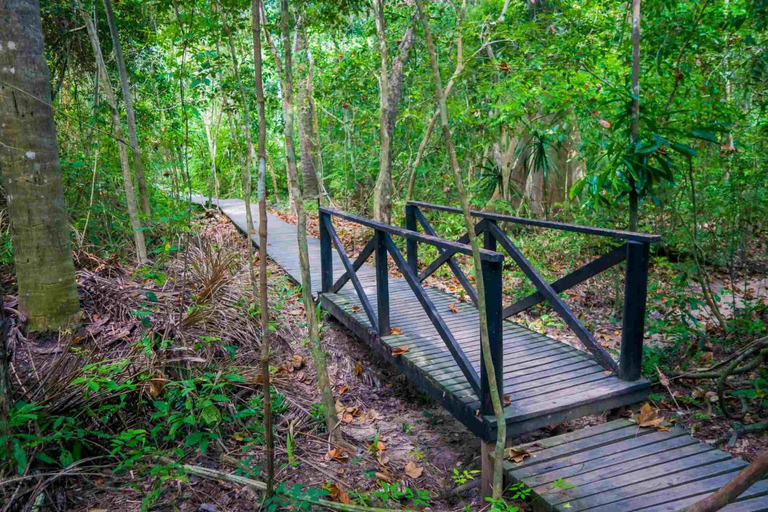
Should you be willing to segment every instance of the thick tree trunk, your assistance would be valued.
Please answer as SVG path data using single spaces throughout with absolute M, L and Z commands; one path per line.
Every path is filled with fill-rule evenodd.
M 109 79 L 96 29 L 88 13 L 84 8 L 81 0 L 76 0 L 87 29 L 88 34 L 94 53 L 97 68 L 101 76 L 102 87 L 109 104 L 114 126 L 115 136 L 118 140 L 118 144 L 124 188 L 131 227 L 133 232 L 135 246 L 137 254 L 137 260 L 140 265 L 147 262 L 146 246 L 139 213 L 139 208 L 132 179 L 128 154 L 122 125 L 119 117 L 116 97 Z
M 259 128 L 258 129 L 258 184 L 257 188 L 259 205 L 259 245 L 260 249 L 259 290 L 260 314 L 262 337 L 262 345 L 260 349 L 260 357 L 263 387 L 264 418 L 267 464 L 267 497 L 272 496 L 274 484 L 274 446 L 271 401 L 269 359 L 270 355 L 269 320 L 267 277 L 267 259 L 266 255 L 267 239 L 266 178 L 266 121 L 262 66 L 260 8 L 261 0 L 253 0 L 251 13 L 252 17 L 255 79 L 255 86 L 257 95 Z
M 113 44 L 123 98 L 126 110 L 127 123 L 130 143 L 132 151 L 133 167 L 139 193 L 139 200 L 142 212 L 146 215 L 150 215 L 151 211 L 148 196 L 148 192 L 138 140 L 132 94 L 115 19 L 113 12 L 111 0 L 104 0 L 104 4 L 111 37 Z
M 4 144 L 0 144 L 0 164 L 6 189 L 18 286 L 20 310 L 27 318 L 32 331 L 54 330 L 76 323 L 81 315 L 63 196 L 62 176 L 52 109 L 49 73 L 45 56 L 38 0 L 6 0 L 1 4 L 3 13 L 0 17 L 0 122 Z
M 402 95 L 405 64 L 415 40 L 413 22 L 410 23 L 400 43 L 398 55 L 389 70 L 386 37 L 386 28 L 384 16 L 384 0 L 376 0 L 374 8 L 381 64 L 379 77 L 380 93 L 380 105 L 379 126 L 380 138 L 379 171 L 374 190 L 374 205 L 373 212 L 375 221 L 390 223 L 391 219 L 392 199 L 392 155 L 394 131 L 398 105 Z

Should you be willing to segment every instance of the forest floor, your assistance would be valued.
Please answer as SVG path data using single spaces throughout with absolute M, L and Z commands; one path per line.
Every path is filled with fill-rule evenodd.
M 27 338 L 19 327 L 11 274 L 3 272 L 6 310 L 15 315 L 10 334 L 13 353 L 12 383 L 16 400 L 38 404 L 49 420 L 31 433 L 43 440 L 31 445 L 30 461 L 20 478 L 0 487 L 0 501 L 20 510 L 38 500 L 76 511 L 121 510 L 243 511 L 259 509 L 261 495 L 242 485 L 182 475 L 177 465 L 152 462 L 160 456 L 261 480 L 264 458 L 258 356 L 261 335 L 250 299 L 245 240 L 223 214 L 208 212 L 195 216 L 189 250 L 176 252 L 167 244 L 167 255 L 151 267 L 139 269 L 79 250 L 76 260 L 85 316 L 81 329 L 55 338 Z M 288 489 L 296 483 L 309 493 L 324 490 L 327 499 L 375 506 L 421 508 L 426 500 L 431 510 L 481 510 L 484 506 L 476 487 L 456 498 L 449 495 L 462 478 L 474 477 L 479 466 L 479 441 L 448 413 L 413 388 L 404 377 L 333 320 L 325 317 L 322 331 L 343 434 L 358 451 L 333 458 L 324 428 L 299 290 L 271 260 L 269 274 L 276 439 L 277 480 Z M 719 415 L 711 381 L 672 379 L 668 387 L 655 382 L 652 398 L 654 404 L 700 439 L 750 461 L 768 446 L 764 433 L 749 433 L 728 446 L 733 422 Z M 605 319 L 614 305 L 611 280 L 572 294 L 570 302 L 576 313 L 592 322 L 609 348 L 618 341 L 615 324 Z M 556 318 L 543 319 L 534 312 L 523 319 L 528 326 L 565 341 L 574 341 Z M 606 421 L 604 417 L 592 416 L 532 434 L 526 441 Z M 336 226 L 345 245 L 362 248 L 367 234 L 346 222 Z M 725 356 L 724 348 L 704 344 L 694 353 L 701 366 Z M 458 285 L 444 274 L 430 278 L 430 284 L 458 293 Z M 659 372 L 674 372 L 675 360 L 658 360 Z M 66 425 L 81 428 L 100 432 L 95 438 Z M 184 410 L 183 421 L 166 410 Z M 654 343 L 670 343 L 660 333 Z M 658 283 L 670 277 L 653 274 Z M 308 231 L 317 236 L 315 220 Z M 758 413 L 743 423 L 759 421 Z M 654 305 L 650 313 L 663 316 Z M 291 215 L 275 212 L 290 222 Z

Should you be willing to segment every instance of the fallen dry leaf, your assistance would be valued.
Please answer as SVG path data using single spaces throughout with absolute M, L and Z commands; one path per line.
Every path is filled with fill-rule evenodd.
M 511 400 L 510 395 L 506 394 L 504 395 L 503 396 L 503 406 L 506 407 L 511 405 Z
M 387 474 L 382 472 L 376 472 L 375 475 L 377 479 L 385 481 L 389 483 L 393 482 L 392 481 L 392 477 Z
M 523 462 L 525 458 L 532 456 L 529 452 L 521 447 L 515 447 L 509 449 L 508 456 L 509 459 L 519 464 Z
M 398 356 L 406 353 L 410 349 L 406 346 L 399 346 L 401 347 L 397 347 L 392 350 L 392 355 L 394 356 Z
M 654 428 L 659 426 L 664 420 L 664 418 L 659 416 L 659 410 L 650 405 L 650 403 L 645 403 L 635 420 L 640 427 L 649 428 Z
M 353 503 L 344 487 L 342 485 L 335 483 L 330 485 L 329 489 L 331 501 L 349 505 L 353 504 Z
M 398 327 L 392 327 L 390 330 L 390 335 L 402 335 L 403 333 L 402 329 L 401 329 Z
M 347 392 L 348 390 L 348 386 L 345 384 L 341 386 L 338 391 L 338 394 L 343 394 Z
M 410 461 L 405 466 L 404 471 L 407 476 L 414 479 L 419 478 L 423 472 L 423 468 L 416 465 L 414 462 Z
M 343 449 L 339 448 L 333 448 L 326 453 L 325 458 L 326 461 L 330 461 L 333 460 L 339 462 L 344 462 L 350 457 Z
M 448 305 L 448 309 L 452 311 L 454 313 L 459 313 L 459 310 L 456 304 L 452 303 Z
M 162 393 L 162 392 L 168 381 L 163 374 L 159 374 L 149 379 L 149 392 L 152 397 L 159 397 Z
M 362 308 L 358 306 L 354 306 L 351 308 L 353 312 L 359 312 L 361 309 Z
M 363 366 L 361 362 L 358 362 L 354 368 L 354 375 L 359 377 L 362 374 L 363 370 Z

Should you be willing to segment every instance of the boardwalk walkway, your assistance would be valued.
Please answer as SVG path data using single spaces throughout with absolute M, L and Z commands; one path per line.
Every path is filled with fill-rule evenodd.
M 523 449 L 531 454 L 520 464 L 505 460 L 505 473 L 511 482 L 523 482 L 533 490 L 533 510 L 592 511 L 679 511 L 727 483 L 747 464 L 696 440 L 677 426 L 666 432 L 641 428 L 626 420 L 618 420 L 524 445 Z M 504 390 L 511 404 L 504 408 L 510 437 L 552 424 L 644 400 L 650 390 L 647 380 L 623 381 L 597 363 L 591 355 L 508 321 L 504 321 Z M 495 437 L 495 418 L 479 414 L 480 402 L 405 280 L 389 278 L 391 325 L 403 333 L 379 337 L 350 283 L 337 292 L 320 294 L 321 306 L 406 375 L 414 385 L 438 401 L 480 438 L 488 442 Z M 458 303 L 452 295 L 430 287 L 426 291 L 476 371 L 480 372 L 478 313 L 472 304 Z M 295 226 L 269 214 L 267 254 L 296 282 L 301 281 Z M 768 479 L 754 484 L 737 502 L 725 508 L 727 512 L 768 511 Z M 242 232 L 246 232 L 245 208 L 242 200 L 220 200 L 219 207 Z M 320 291 L 320 241 L 308 236 L 313 294 Z M 373 268 L 364 264 L 357 272 L 363 290 L 373 304 L 376 299 L 376 276 Z M 334 280 L 344 273 L 344 264 L 335 250 L 332 261 Z M 395 357 L 393 351 L 405 346 L 409 350 Z M 201 195 L 194 198 L 195 203 L 205 203 Z M 259 219 L 254 205 L 254 222 Z M 250 236 L 258 246 L 257 235 Z
M 626 382 L 609 373 L 589 354 L 509 321 L 504 321 L 504 391 L 511 403 L 505 409 L 509 437 L 570 419 L 642 401 L 648 396 L 649 384 L 646 380 Z M 442 404 L 474 433 L 485 440 L 495 439 L 495 418 L 479 414 L 479 398 L 455 363 L 448 350 L 404 279 L 392 278 L 389 283 L 391 300 L 391 322 L 402 334 L 378 337 L 350 283 L 337 293 L 322 295 L 321 305 L 381 355 L 405 373 L 416 386 Z M 476 371 L 480 373 L 478 310 L 471 304 L 458 302 L 453 295 L 428 287 L 427 292 Z M 301 281 L 295 226 L 271 214 L 268 218 L 268 255 L 296 281 Z M 220 200 L 219 207 L 242 232 L 246 231 L 245 208 L 243 200 Z M 320 290 L 320 241 L 308 236 L 313 294 Z M 375 304 L 375 269 L 365 264 L 357 274 L 370 301 Z M 342 263 L 335 250 L 333 256 L 334 279 L 345 273 Z M 391 355 L 399 347 L 407 347 L 408 351 L 399 356 Z M 258 221 L 256 206 L 252 204 L 255 229 Z M 202 203 L 205 199 L 198 195 L 194 201 Z M 252 235 L 252 240 L 258 245 L 258 235 Z

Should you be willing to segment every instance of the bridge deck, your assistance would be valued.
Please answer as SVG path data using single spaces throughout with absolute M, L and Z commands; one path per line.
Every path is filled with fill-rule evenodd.
M 525 483 L 534 493 L 534 510 L 573 512 L 585 510 L 594 511 L 671 511 L 680 510 L 698 501 L 730 481 L 748 464 L 693 438 L 680 428 L 674 427 L 667 431 L 639 427 L 628 420 L 618 420 L 525 445 L 521 448 L 531 454 L 519 464 L 505 460 L 505 471 L 512 481 Z M 730 512 L 768 510 L 768 479 L 756 483 L 734 503 L 721 510 Z
M 610 374 L 587 353 L 509 321 L 504 321 L 504 391 L 511 403 L 505 409 L 508 435 L 512 436 L 571 419 L 642 401 L 649 392 L 649 381 L 625 382 Z M 413 384 L 439 402 L 479 437 L 488 440 L 495 438 L 495 420 L 493 416 L 481 416 L 479 399 L 457 365 L 404 279 L 390 278 L 391 326 L 400 330 L 402 334 L 379 337 L 371 325 L 350 283 L 335 294 L 324 294 L 321 298 L 321 306 L 405 374 Z M 427 288 L 428 294 L 477 372 L 480 372 L 478 311 L 472 304 L 458 303 L 454 296 L 433 288 Z M 269 214 L 267 254 L 296 281 L 301 281 L 295 226 Z M 245 233 L 245 208 L 242 200 L 220 200 L 220 209 Z M 313 292 L 318 293 L 320 285 L 320 249 L 318 239 L 308 238 Z M 366 264 L 357 273 L 371 303 L 375 305 L 375 270 Z M 334 279 L 344 274 L 343 266 L 334 250 Z M 404 354 L 395 356 L 391 353 L 398 348 L 408 348 Z M 254 208 L 254 222 L 258 219 Z M 251 238 L 258 244 L 256 235 Z

